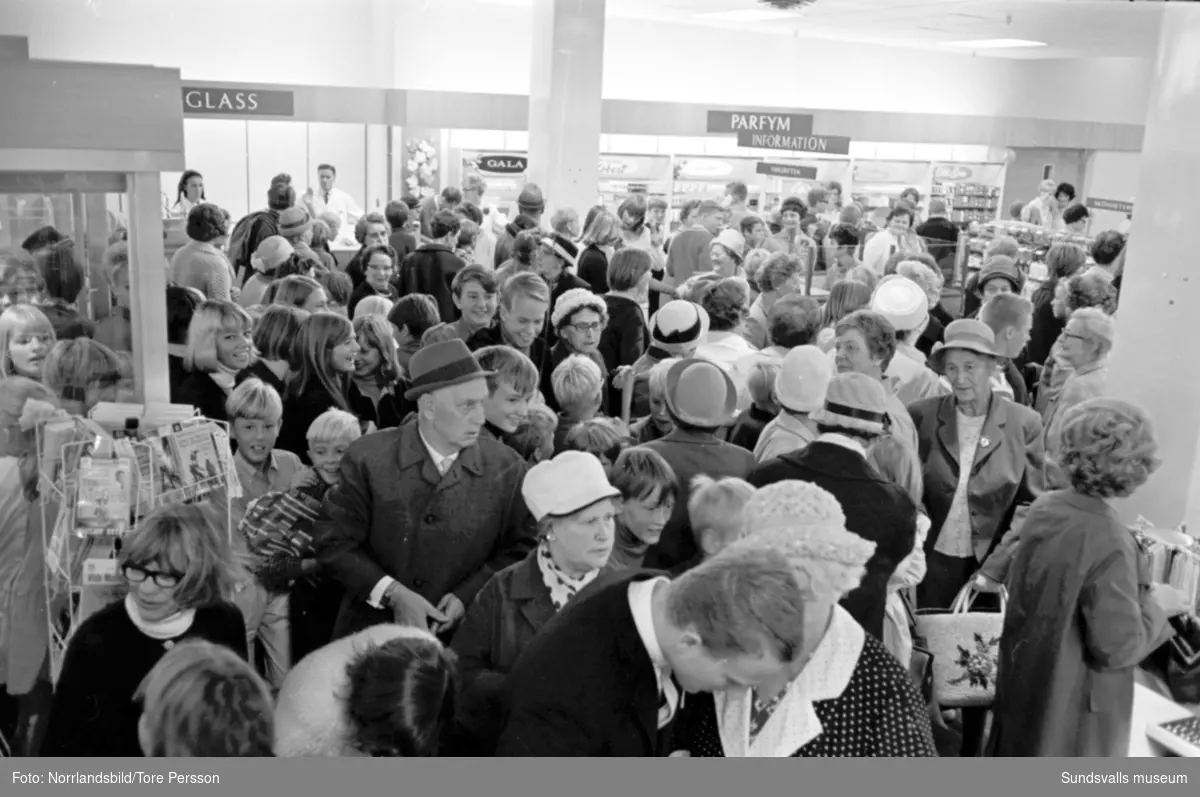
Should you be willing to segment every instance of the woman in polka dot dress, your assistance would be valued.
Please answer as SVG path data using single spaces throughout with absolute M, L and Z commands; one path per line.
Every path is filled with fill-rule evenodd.
M 778 683 L 732 688 L 724 692 L 689 696 L 677 717 L 675 744 L 678 753 L 701 757 L 936 757 L 927 708 L 904 667 L 837 603 L 858 585 L 875 545 L 847 531 L 842 510 L 834 496 L 810 483 L 785 481 L 761 489 L 745 508 L 746 527 L 753 530 L 747 543 L 768 544 L 786 554 L 793 563 L 800 584 L 809 597 L 804 610 L 805 642 Z

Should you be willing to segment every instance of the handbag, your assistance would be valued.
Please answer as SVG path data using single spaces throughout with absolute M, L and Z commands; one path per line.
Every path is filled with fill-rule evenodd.
M 1173 701 L 1184 704 L 1200 704 L 1200 620 L 1193 616 L 1172 618 L 1169 622 L 1175 632 L 1174 636 L 1152 653 L 1143 664 L 1146 669 L 1164 680 Z
M 917 611 L 915 637 L 922 637 L 932 656 L 934 693 L 941 707 L 990 707 L 994 701 L 998 666 L 1000 640 L 1007 603 L 1007 591 L 1002 588 L 1000 592 L 1000 611 L 971 611 L 979 592 L 970 581 L 958 594 L 949 610 L 923 609 Z
M 902 601 L 909 619 L 910 627 L 912 631 L 912 647 L 909 665 L 909 674 L 927 706 L 934 705 L 934 685 L 933 654 L 928 648 L 928 643 L 926 639 L 918 634 L 916 626 L 916 617 L 911 596 L 911 590 L 906 590 L 901 593 Z

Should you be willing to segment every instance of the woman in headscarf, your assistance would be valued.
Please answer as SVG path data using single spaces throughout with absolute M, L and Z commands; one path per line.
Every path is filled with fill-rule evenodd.
M 593 455 L 578 451 L 566 451 L 529 469 L 522 486 L 522 494 L 539 527 L 540 545 L 523 560 L 494 575 L 475 598 L 453 640 L 452 649 L 458 654 L 464 689 L 459 715 L 458 755 L 491 755 L 501 729 L 495 722 L 502 715 L 501 696 L 506 676 L 532 638 L 578 592 L 611 567 L 608 562 L 612 550 L 621 492 L 610 484 L 600 461 Z
M 749 536 L 730 547 L 764 545 L 785 554 L 793 566 L 804 597 L 802 646 L 777 682 L 768 682 L 752 689 L 733 685 L 727 690 L 690 696 L 677 718 L 677 747 L 695 757 L 936 757 L 928 712 L 907 671 L 874 636 L 867 634 L 837 602 L 860 582 L 876 545 L 846 530 L 846 518 L 833 495 L 808 482 L 784 481 L 760 489 L 748 502 L 743 512 Z

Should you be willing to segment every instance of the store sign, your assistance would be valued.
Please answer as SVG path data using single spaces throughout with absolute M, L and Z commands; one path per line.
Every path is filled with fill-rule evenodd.
M 942 164 L 935 167 L 933 179 L 937 182 L 944 183 L 967 182 L 971 183 L 992 184 L 999 183 L 1003 175 L 1004 168 L 1003 164 Z
M 783 133 L 763 133 L 745 130 L 738 133 L 738 145 L 742 147 L 783 150 L 845 155 L 849 153 L 850 138 L 837 136 L 799 135 Z
M 524 156 L 497 154 L 495 155 L 481 155 L 476 164 L 479 171 L 493 174 L 522 174 L 528 169 L 528 158 Z
M 690 180 L 710 180 L 731 177 L 734 171 L 734 164 L 728 161 L 713 159 L 682 159 L 676 162 L 677 174 L 677 179 Z
M 797 136 L 807 136 L 812 133 L 813 117 L 809 115 L 723 110 L 709 110 L 707 117 L 707 133 L 771 132 Z
M 1085 203 L 1087 207 L 1092 209 L 1113 211 L 1126 214 L 1132 214 L 1133 210 L 1133 203 L 1124 201 L 1089 197 Z
M 270 90 L 241 90 L 185 86 L 182 89 L 183 110 L 185 114 L 206 114 L 248 116 L 281 116 L 290 117 L 294 115 L 294 95 L 292 91 Z
M 778 177 L 803 180 L 815 180 L 818 175 L 817 167 L 787 164 L 760 162 L 756 165 L 755 173 Z
M 599 161 L 599 177 L 643 181 L 665 181 L 669 179 L 670 167 L 670 158 L 665 156 L 619 156 L 603 155 Z
M 929 164 L 900 161 L 857 161 L 853 168 L 853 182 L 858 183 L 889 183 L 922 184 L 929 178 Z

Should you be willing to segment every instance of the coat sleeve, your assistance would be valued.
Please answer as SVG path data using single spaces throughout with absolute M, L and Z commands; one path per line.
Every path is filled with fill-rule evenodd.
M 381 579 L 389 575 L 368 553 L 370 532 L 372 524 L 372 497 L 369 485 L 369 469 L 360 452 L 349 452 L 342 458 L 339 484 L 331 488 L 325 498 L 322 517 L 316 524 L 317 556 L 354 599 L 366 601 L 372 590 Z
M 497 580 L 493 578 L 487 582 L 467 611 L 462 624 L 454 635 L 451 646 L 458 658 L 458 668 L 462 680 L 464 703 L 490 711 L 501 695 L 506 675 L 493 669 L 495 660 L 491 648 L 494 627 L 501 612 L 501 595 Z
M 980 572 L 995 581 L 1003 583 L 1007 581 L 1008 573 L 1030 505 L 1045 491 L 1046 466 L 1042 422 L 1035 414 L 1029 413 L 1024 427 L 1025 447 L 1025 465 L 1021 482 L 1013 501 L 1015 507 L 1008 530 L 997 529 L 997 533 L 1003 534 L 999 542 L 980 568 Z
M 495 757 L 575 757 L 599 754 L 592 740 L 599 737 L 584 717 L 571 712 L 568 703 L 544 695 L 515 701 L 499 741 Z
M 1104 670 L 1120 670 L 1135 666 L 1151 652 L 1152 646 L 1161 636 L 1167 622 L 1166 616 L 1156 605 L 1140 599 L 1136 554 L 1132 546 L 1110 550 L 1089 573 L 1080 597 L 1080 618 L 1083 628 L 1084 645 L 1094 666 Z
M 109 688 L 104 675 L 106 663 L 116 651 L 105 651 L 102 640 L 96 638 L 94 633 L 84 633 L 77 636 L 68 646 L 59 679 L 55 687 L 54 696 L 41 755 L 55 757 L 109 755 L 115 753 L 102 742 L 108 737 L 108 725 L 114 716 L 119 698 Z
M 510 498 L 502 534 L 495 544 L 489 558 L 481 568 L 458 585 L 450 590 L 466 607 L 470 607 L 476 595 L 492 576 L 512 564 L 525 558 L 533 549 L 536 544 L 536 527 L 521 494 L 520 486 L 523 481 L 527 467 L 524 461 L 518 460 L 513 466 L 507 481 Z

